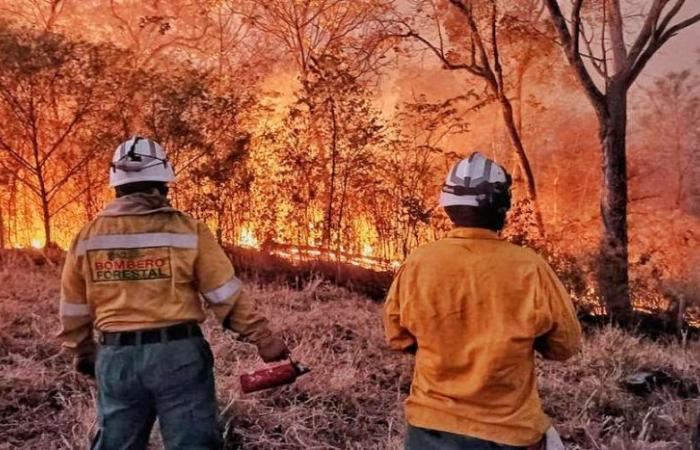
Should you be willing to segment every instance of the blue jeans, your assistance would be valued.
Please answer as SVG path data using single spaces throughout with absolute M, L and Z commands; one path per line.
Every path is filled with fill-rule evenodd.
M 96 370 L 99 431 L 92 444 L 92 450 L 146 450 L 155 419 L 158 418 L 165 448 L 169 450 L 218 450 L 222 448 L 222 440 L 217 424 L 217 407 L 213 371 L 213 357 L 208 344 L 203 338 L 192 338 L 160 343 L 124 346 L 102 346 L 98 354 Z
M 522 450 L 526 447 L 516 447 L 483 440 L 477 438 L 440 431 L 426 429 L 412 426 L 409 424 L 407 427 L 407 434 L 405 444 L 405 450 Z

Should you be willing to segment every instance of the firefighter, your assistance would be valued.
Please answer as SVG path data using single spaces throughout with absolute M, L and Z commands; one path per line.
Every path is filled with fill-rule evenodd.
M 386 302 L 384 318 L 387 340 L 392 349 L 415 354 L 415 367 L 410 393 L 405 403 L 405 412 L 408 424 L 405 445 L 406 450 L 464 450 L 540 448 L 546 440 L 553 449 L 558 438 L 542 408 L 537 389 L 534 368 L 535 350 L 547 359 L 564 360 L 575 354 L 580 347 L 581 331 L 574 308 L 565 288 L 547 263 L 532 250 L 511 244 L 499 237 L 511 204 L 511 178 L 503 167 L 478 152 L 453 165 L 442 188 L 440 203 L 455 226 L 446 237 L 418 248 L 408 257 L 391 285 Z
M 75 353 L 75 369 L 96 379 L 99 430 L 92 444 L 92 449 L 105 450 L 146 449 L 154 420 L 158 419 L 166 449 L 208 450 L 222 448 L 222 442 L 218 428 L 212 353 L 198 326 L 205 318 L 201 297 L 225 327 L 237 333 L 241 339 L 256 345 L 260 356 L 266 362 L 284 359 L 289 353 L 284 341 L 274 335 L 235 275 L 232 265 L 206 225 L 173 208 L 167 199 L 168 183 L 175 181 L 173 168 L 160 145 L 149 139 L 136 136 L 121 144 L 115 151 L 110 171 L 110 186 L 115 188 L 117 198 L 80 231 L 70 247 L 62 274 L 60 297 L 61 344 Z M 99 350 L 93 340 L 93 328 L 98 332 Z

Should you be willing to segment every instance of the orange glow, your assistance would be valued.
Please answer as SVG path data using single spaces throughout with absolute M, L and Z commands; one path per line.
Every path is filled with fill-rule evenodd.
M 584 94 L 567 76 L 547 81 L 535 76 L 503 81 L 529 131 L 522 150 L 534 163 L 532 186 L 539 189 L 537 204 L 528 200 L 527 173 L 519 171 L 519 150 L 514 152 L 502 105 L 479 87 L 455 83 L 458 73 L 444 70 L 439 59 L 420 57 L 419 41 L 403 48 L 382 78 L 368 62 L 395 43 L 361 36 L 367 28 L 333 6 L 300 37 L 268 8 L 244 10 L 257 20 L 243 20 L 227 27 L 229 7 L 171 9 L 168 2 L 124 2 L 123 11 L 109 9 L 109 2 L 95 2 L 87 15 L 76 6 L 40 12 L 55 2 L 0 0 L 1 5 L 20 3 L 44 5 L 33 12 L 7 7 L 10 24 L 0 24 L 0 40 L 31 53 L 7 55 L 8 95 L 0 96 L 1 127 L 0 172 L 0 240 L 5 247 L 23 249 L 67 249 L 82 225 L 92 220 L 115 195 L 107 184 L 108 162 L 120 138 L 139 132 L 160 141 L 178 171 L 179 182 L 171 190 L 172 205 L 215 228 L 217 238 L 225 244 L 272 254 L 298 264 L 320 260 L 329 264 L 347 264 L 374 270 L 396 270 L 416 247 L 443 237 L 451 223 L 437 203 L 442 182 L 452 163 L 479 149 L 514 173 L 514 208 L 505 234 L 562 254 L 569 274 L 589 287 L 582 300 L 600 315 L 606 312 L 595 291 L 594 258 L 602 230 L 598 198 L 601 181 L 597 119 Z M 694 286 L 695 259 L 700 261 L 700 219 L 694 212 L 700 205 L 689 189 L 700 181 L 700 172 L 685 169 L 692 156 L 698 95 L 697 73 L 689 70 L 689 77 L 671 74 L 639 90 L 635 101 L 641 109 L 630 121 L 630 164 L 644 172 L 661 147 L 670 149 L 665 170 L 630 179 L 630 196 L 641 199 L 629 207 L 630 275 L 656 293 L 643 293 L 644 308 L 669 309 L 664 282 Z M 564 74 L 566 65 L 555 66 L 546 41 L 536 38 L 524 52 L 523 42 L 502 41 L 512 74 L 517 66 L 532 73 L 547 67 Z M 447 5 L 434 20 L 415 21 L 416 31 L 430 37 L 443 19 L 446 33 L 461 32 Z M 302 45 L 330 23 L 337 34 L 332 53 Z M 105 46 L 93 56 L 101 72 L 78 74 L 70 64 L 88 55 L 88 42 Z M 19 70 L 25 62 L 54 53 L 71 56 L 55 58 L 56 67 Z M 127 115 L 118 114 L 123 96 L 150 100 L 146 108 L 130 108 Z M 676 204 L 645 194 L 667 180 Z M 66 34 L 61 44 L 45 39 L 40 30 L 56 19 L 55 33 Z M 541 208 L 546 228 L 546 242 L 539 242 L 533 207 Z M 383 6 L 366 17 L 394 16 L 390 2 L 359 2 Z M 451 41 L 457 60 L 470 38 Z M 138 60 L 167 70 L 140 72 Z M 161 36 L 153 19 L 163 25 L 178 24 Z M 328 58 L 305 58 L 306 49 Z M 85 142 L 101 141 L 98 154 Z M 38 108 L 31 116 L 22 101 Z M 279 50 L 286 58 L 268 58 Z M 129 19 L 114 22 L 117 13 Z M 23 86 L 38 86 L 25 93 Z

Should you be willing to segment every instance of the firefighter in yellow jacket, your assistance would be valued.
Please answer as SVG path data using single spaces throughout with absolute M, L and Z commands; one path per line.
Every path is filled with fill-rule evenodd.
M 406 450 L 469 450 L 538 448 L 546 432 L 551 441 L 558 439 L 543 411 L 537 389 L 534 368 L 535 350 L 548 359 L 565 360 L 579 350 L 581 333 L 573 305 L 564 287 L 547 263 L 533 251 L 508 243 L 499 237 L 511 200 L 510 194 L 511 180 L 504 168 L 479 153 L 475 153 L 453 166 L 442 189 L 440 203 L 455 226 L 445 238 L 418 248 L 408 257 L 391 286 L 385 306 L 385 328 L 389 345 L 396 350 L 415 353 L 415 367 L 410 393 L 405 405 L 408 428 L 406 439 Z
M 198 325 L 205 317 L 201 298 L 210 307 L 223 325 L 256 346 L 263 361 L 273 361 L 288 357 L 288 350 L 283 341 L 271 332 L 264 317 L 258 314 L 252 301 L 243 290 L 230 262 L 206 225 L 171 207 L 167 199 L 167 184 L 175 179 L 173 169 L 160 145 L 148 139 L 136 136 L 121 144 L 115 152 L 110 173 L 110 183 L 118 197 L 81 230 L 70 247 L 62 275 L 60 299 L 61 337 L 63 345 L 74 352 L 76 370 L 97 378 L 99 430 L 91 448 L 102 450 L 146 449 L 154 420 L 158 418 L 166 449 L 208 450 L 221 448 L 221 438 L 218 430 L 212 355 Z M 93 329 L 98 332 L 99 352 L 93 342 Z

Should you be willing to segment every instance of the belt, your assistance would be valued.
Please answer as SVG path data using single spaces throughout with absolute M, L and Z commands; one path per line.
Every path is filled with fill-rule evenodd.
M 542 439 L 540 442 L 533 444 L 525 448 L 527 450 L 545 450 L 546 446 L 546 439 Z
M 163 328 L 132 331 L 116 332 L 102 332 L 99 339 L 99 344 L 110 346 L 122 346 L 152 344 L 204 336 L 196 323 L 183 323 Z

